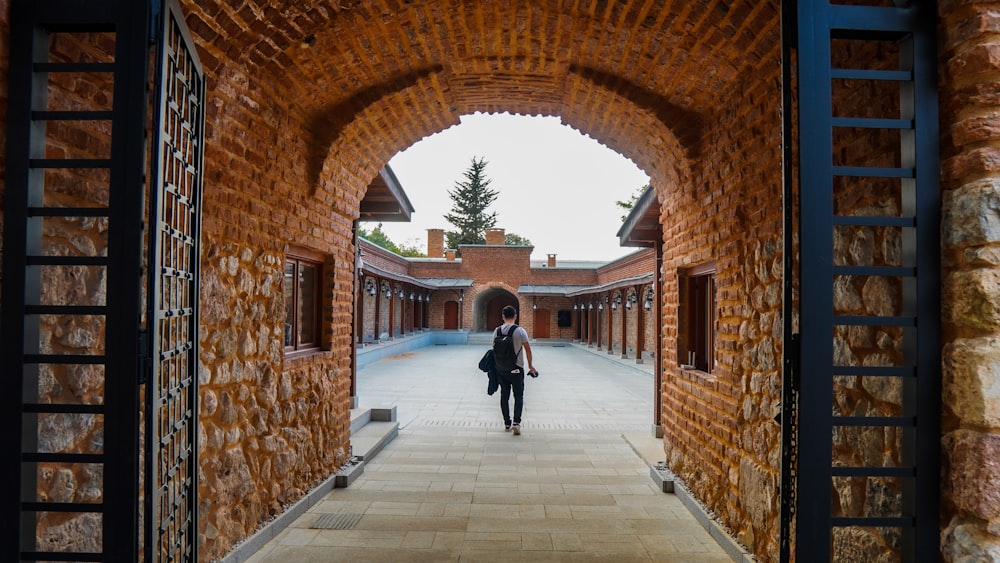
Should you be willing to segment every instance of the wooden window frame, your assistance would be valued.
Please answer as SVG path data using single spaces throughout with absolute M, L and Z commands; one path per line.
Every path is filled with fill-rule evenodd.
M 299 342 L 301 333 L 300 319 L 298 314 L 293 315 L 290 330 L 295 337 L 290 345 L 286 343 L 287 335 L 283 333 L 284 354 L 286 358 L 299 357 L 323 351 L 322 343 L 323 337 L 322 324 L 324 269 L 325 258 L 321 253 L 298 247 L 289 247 L 286 251 L 283 273 L 285 283 L 289 283 L 287 274 L 289 266 L 292 266 L 291 298 L 297 312 L 302 299 L 297 281 L 302 270 L 306 267 L 315 269 L 315 279 L 313 317 L 313 340 L 306 342 Z M 288 311 L 289 302 L 286 286 L 285 299 L 285 321 L 282 327 L 288 327 L 289 316 Z
M 713 261 L 679 271 L 680 295 L 679 319 L 681 330 L 681 337 L 678 343 L 678 362 L 683 369 L 691 369 L 710 374 L 714 371 L 718 305 L 717 301 L 716 270 L 716 263 Z

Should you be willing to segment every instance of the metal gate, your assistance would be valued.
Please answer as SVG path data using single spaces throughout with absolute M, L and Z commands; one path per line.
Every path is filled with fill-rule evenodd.
M 203 71 L 176 0 L 167 0 L 160 15 L 156 78 L 157 94 L 155 103 L 150 213 L 149 272 L 151 288 L 148 306 L 152 356 L 152 372 L 147 388 L 147 422 L 146 521 L 146 561 L 197 561 L 198 317 L 200 226 L 205 92 Z
M 0 397 L 0 452 L 0 507 L 5 525 L 0 533 L 0 559 L 7 561 L 136 561 L 145 547 L 146 560 L 195 558 L 196 429 L 192 418 L 196 411 L 198 194 L 200 185 L 202 78 L 183 31 L 183 20 L 171 19 L 172 31 L 159 36 L 161 60 L 172 60 L 160 75 L 164 87 L 154 125 L 155 190 L 146 186 L 151 32 L 160 25 L 158 3 L 127 0 L 16 0 L 11 2 L 2 303 L 2 379 L 6 386 Z M 145 538 L 139 521 L 145 500 Z M 146 420 L 145 453 L 142 449 L 143 415 Z M 144 276 L 145 260 L 156 269 Z M 161 14 L 175 13 L 172 5 Z
M 937 560 L 939 527 L 940 348 L 939 231 L 940 213 L 935 13 L 933 1 L 869 1 L 850 6 L 818 0 L 784 4 L 786 57 L 797 57 L 796 75 L 786 72 L 786 91 L 794 87 L 798 100 L 797 151 L 799 165 L 797 223 L 786 227 L 786 248 L 793 249 L 792 231 L 798 231 L 797 275 L 799 335 L 786 323 L 786 385 L 785 389 L 782 554 L 787 559 L 793 536 L 796 561 L 850 560 L 866 549 L 878 549 L 902 561 Z M 791 98 L 785 97 L 786 135 L 792 131 Z M 786 177 L 787 209 L 796 194 Z

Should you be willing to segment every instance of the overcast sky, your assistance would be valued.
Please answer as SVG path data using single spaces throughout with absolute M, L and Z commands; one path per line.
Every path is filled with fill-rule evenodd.
M 619 246 L 616 234 L 621 225 L 622 210 L 614 204 L 619 200 L 627 200 L 639 187 L 648 183 L 648 177 L 630 161 L 603 145 L 552 118 L 475 114 L 461 118 L 461 124 L 426 138 L 395 156 L 389 163 L 415 210 L 410 223 L 383 223 L 383 230 L 391 240 L 426 251 L 426 230 L 430 228 L 454 229 L 442 216 L 451 210 L 452 201 L 447 192 L 464 178 L 473 157 L 486 159 L 485 175 L 499 195 L 488 210 L 497 212 L 497 227 L 530 239 L 534 246 L 533 259 L 545 259 L 547 254 L 557 254 L 558 259 L 609 261 L 638 250 Z M 375 223 L 362 223 L 363 228 L 371 230 Z

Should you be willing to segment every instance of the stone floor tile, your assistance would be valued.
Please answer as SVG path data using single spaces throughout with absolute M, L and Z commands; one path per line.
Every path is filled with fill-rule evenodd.
M 521 533 L 495 532 L 470 532 L 465 534 L 465 538 L 462 545 L 462 549 L 469 549 L 475 551 L 490 551 L 509 552 L 521 549 Z
M 616 505 L 586 505 L 582 506 L 569 506 L 573 518 L 578 518 L 582 519 L 589 518 L 621 518 L 623 514 L 622 508 Z
M 436 550 L 456 550 L 460 548 L 465 538 L 466 532 L 462 531 L 439 531 L 435 533 L 432 548 Z
M 653 519 L 657 518 L 652 515 L 644 506 L 624 505 L 619 505 L 619 508 L 623 517 L 630 520 L 634 520 Z
M 637 535 L 628 533 L 612 534 L 593 533 L 586 536 L 587 548 L 588 551 L 604 552 L 611 552 L 617 554 L 646 554 L 646 549 L 639 539 Z
M 559 495 L 564 494 L 565 491 L 564 486 L 560 481 L 556 483 L 540 483 L 540 494 L 549 495 Z
M 444 516 L 444 512 L 447 505 L 442 503 L 421 503 L 420 504 L 416 513 L 417 516 Z
M 561 495 L 555 494 L 543 494 L 533 495 L 493 492 L 476 492 L 476 502 L 504 504 L 538 504 L 593 505 L 609 505 L 614 504 L 614 499 L 609 495 L 588 494 L 567 492 Z
M 444 512 L 441 516 L 448 517 L 462 517 L 466 518 L 470 516 L 472 507 L 472 505 L 468 503 L 456 504 L 458 503 L 450 503 L 445 506 Z
M 262 548 L 244 561 L 244 563 L 264 563 L 267 559 L 268 555 L 274 551 L 278 546 L 272 543 L 268 543 Z
M 553 544 L 553 550 L 558 551 L 580 552 L 584 551 L 584 542 L 578 533 L 555 533 L 553 534 L 549 534 Z
M 460 482 L 454 483 L 452 488 L 452 492 L 461 493 L 474 493 L 477 484 L 473 481 L 469 481 L 467 482 Z
M 274 550 L 262 563 L 329 563 L 346 561 L 355 562 L 390 562 L 405 561 L 409 563 L 444 563 L 451 562 L 456 563 L 461 559 L 459 554 L 446 551 L 428 550 L 412 550 L 401 548 L 372 548 L 321 546 L 306 546 L 293 549 Z
M 570 519 L 573 517 L 571 507 L 563 505 L 544 505 L 545 514 L 545 518 L 560 519 Z
M 595 519 L 591 520 L 546 518 L 542 519 L 526 519 L 470 518 L 468 524 L 468 532 L 486 532 L 501 529 L 507 532 L 530 533 L 561 533 L 574 532 L 587 535 L 589 542 L 591 534 L 623 534 L 632 532 L 631 527 L 627 521 L 619 520 Z
M 286 546 L 295 545 L 308 545 L 315 537 L 320 530 L 301 528 L 289 528 L 282 534 L 276 538 L 277 544 Z
M 401 547 L 406 531 L 381 531 L 345 530 L 319 530 L 317 535 L 309 542 L 309 546 L 350 547 L 381 548 L 396 548 Z
M 407 531 L 404 536 L 400 547 L 407 549 L 421 550 L 422 549 L 431 549 L 433 545 L 434 539 L 437 532 L 429 531 Z
M 520 517 L 519 507 L 517 505 L 503 504 L 483 504 L 477 503 L 470 506 L 469 518 L 500 518 L 511 519 Z
M 521 551 L 553 551 L 553 544 L 551 535 L 546 533 L 525 533 L 521 535 Z M 533 558 L 534 555 L 524 554 L 523 559 Z
M 464 531 L 468 529 L 470 519 L 465 517 L 422 517 L 370 514 L 365 514 L 355 529 L 387 531 Z
M 654 555 L 675 555 L 680 553 L 676 545 L 667 538 L 660 534 L 645 534 L 639 533 L 639 539 L 649 554 Z
M 517 483 L 516 492 L 523 494 L 541 494 L 541 488 L 540 484 L 536 483 L 524 483 L 521 482 Z
M 546 511 L 544 505 L 518 505 L 518 517 L 531 519 L 546 518 Z

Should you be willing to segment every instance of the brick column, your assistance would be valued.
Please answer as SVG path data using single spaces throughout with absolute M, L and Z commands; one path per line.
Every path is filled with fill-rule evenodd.
M 493 228 L 485 230 L 486 245 L 494 245 L 501 246 L 505 244 L 505 229 L 499 228 Z
M 427 256 L 430 258 L 440 258 L 444 256 L 444 229 L 427 229 Z

